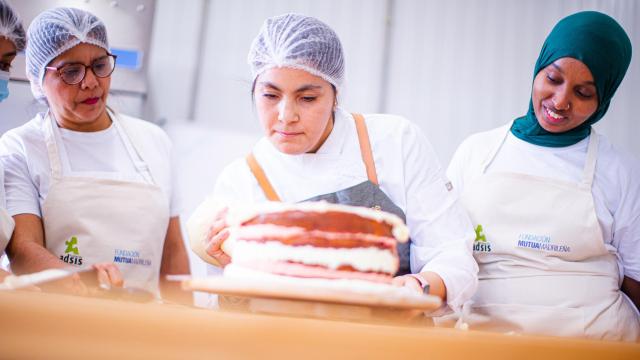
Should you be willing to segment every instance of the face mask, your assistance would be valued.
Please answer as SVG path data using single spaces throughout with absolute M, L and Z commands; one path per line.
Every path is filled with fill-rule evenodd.
M 1 102 L 6 99 L 9 95 L 8 82 L 9 84 L 10 73 L 7 71 L 0 71 L 0 102 Z

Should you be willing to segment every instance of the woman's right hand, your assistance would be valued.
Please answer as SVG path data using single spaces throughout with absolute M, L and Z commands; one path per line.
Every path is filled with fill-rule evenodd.
M 122 274 L 117 266 L 113 263 L 100 263 L 92 265 L 96 271 L 97 279 L 100 287 L 104 289 L 109 289 L 112 287 L 123 287 L 124 281 Z
M 83 282 L 83 278 L 78 272 L 59 282 L 62 286 L 61 291 L 75 295 L 82 296 L 96 296 L 96 290 L 93 284 L 94 284 L 103 289 L 107 290 L 113 287 L 123 287 L 124 283 L 123 277 L 118 267 L 112 263 L 100 263 L 92 265 L 95 275 L 91 274 L 90 276 L 96 276 L 95 280 L 85 277 L 84 279 L 87 283 Z
M 229 232 L 228 225 L 226 221 L 226 216 L 229 208 L 225 207 L 214 216 L 213 224 L 210 227 L 206 237 L 204 240 L 205 244 L 205 249 L 208 255 L 216 259 L 222 268 L 231 262 L 231 257 L 222 250 L 222 245 L 229 236 Z

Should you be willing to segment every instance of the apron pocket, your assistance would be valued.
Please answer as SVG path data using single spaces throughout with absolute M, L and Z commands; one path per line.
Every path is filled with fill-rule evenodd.
M 585 337 L 584 313 L 582 309 L 565 307 L 511 304 L 488 304 L 479 306 L 475 304 L 468 318 L 463 320 L 469 324 L 470 329 L 477 330 L 484 330 L 498 332 L 510 332 L 526 334 L 577 337 Z

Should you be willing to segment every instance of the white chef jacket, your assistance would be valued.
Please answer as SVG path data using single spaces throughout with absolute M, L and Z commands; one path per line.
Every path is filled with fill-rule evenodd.
M 450 308 L 455 309 L 472 296 L 476 288 L 478 267 L 472 255 L 472 245 L 475 235 L 470 220 L 450 188 L 444 172 L 428 140 L 416 125 L 399 116 L 377 114 L 373 115 L 364 115 L 370 140 L 380 188 L 405 213 L 411 238 L 411 272 L 433 271 L 443 279 L 447 289 L 447 302 Z M 351 114 L 337 108 L 333 131 L 315 154 L 290 155 L 281 153 L 264 137 L 254 146 L 253 153 L 282 201 L 289 202 L 299 202 L 318 195 L 335 192 L 366 181 L 367 176 L 360 149 L 354 120 Z M 267 201 L 263 192 L 244 158 L 240 158 L 226 167 L 218 179 L 212 197 L 224 203 Z
M 599 141 L 597 162 L 592 190 L 596 214 L 600 225 L 607 250 L 617 254 L 620 274 L 640 282 L 640 161 L 629 154 L 614 148 L 603 135 L 597 134 Z M 588 138 L 570 146 L 557 148 L 538 146 L 519 139 L 509 132 L 502 147 L 493 161 L 487 169 L 487 173 L 496 172 L 512 172 L 545 177 L 578 183 L 583 173 L 586 157 Z M 465 185 L 480 176 L 483 162 L 508 130 L 511 124 L 502 127 L 470 136 L 458 148 L 447 170 L 447 175 L 459 193 L 463 191 Z

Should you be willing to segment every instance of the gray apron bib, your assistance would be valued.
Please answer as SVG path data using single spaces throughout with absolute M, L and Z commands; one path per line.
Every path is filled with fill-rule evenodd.
M 378 186 L 370 180 L 368 180 L 359 184 L 336 192 L 313 197 L 304 201 L 326 201 L 332 203 L 373 208 L 394 214 L 402 219 L 406 224 L 406 217 L 403 211 L 396 205 L 391 200 Z M 397 249 L 400 260 L 400 264 L 399 269 L 396 275 L 404 275 L 410 273 L 410 241 L 403 243 L 397 243 Z

